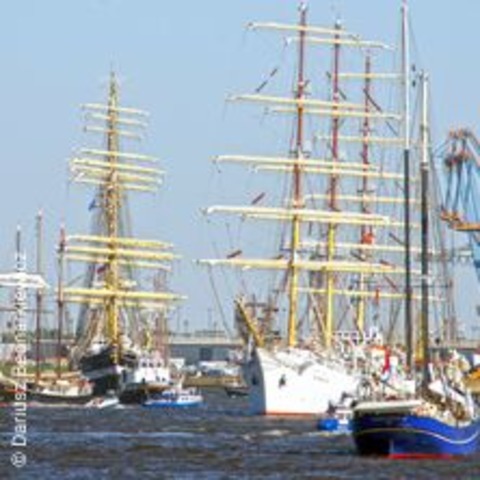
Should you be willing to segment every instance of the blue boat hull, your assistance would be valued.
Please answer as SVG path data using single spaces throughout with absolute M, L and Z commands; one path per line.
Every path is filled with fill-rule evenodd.
M 358 451 L 361 455 L 377 455 L 401 458 L 444 457 L 470 455 L 480 451 L 480 419 L 466 426 L 453 427 L 434 418 L 407 414 L 377 413 L 365 413 L 354 417 L 352 428 L 353 437 Z
M 333 433 L 350 433 L 352 430 L 352 421 L 350 420 L 346 422 L 340 422 L 337 418 L 333 417 L 326 417 L 318 420 L 317 425 L 317 430 L 321 431 Z

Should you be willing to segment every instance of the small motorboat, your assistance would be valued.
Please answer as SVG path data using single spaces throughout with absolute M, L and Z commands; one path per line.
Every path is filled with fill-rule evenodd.
M 343 394 L 339 402 L 335 404 L 331 404 L 326 414 L 319 419 L 317 423 L 317 429 L 320 431 L 334 433 L 349 433 L 352 431 L 353 411 L 354 399 L 351 395 Z
M 200 406 L 203 402 L 203 396 L 194 388 L 172 388 L 157 394 L 152 395 L 142 403 L 143 406 L 149 408 L 183 408 Z
M 339 406 L 329 413 L 323 417 L 318 420 L 317 425 L 317 429 L 320 431 L 335 433 L 350 433 L 352 430 L 352 426 L 353 412 L 351 408 L 346 406 Z

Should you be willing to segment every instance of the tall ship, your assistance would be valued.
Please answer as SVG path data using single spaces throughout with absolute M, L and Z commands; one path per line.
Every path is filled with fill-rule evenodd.
M 12 307 L 4 309 L 12 312 L 13 316 L 10 326 L 11 332 L 18 341 L 25 344 L 25 348 L 29 349 L 35 360 L 35 374 L 28 373 L 25 369 L 13 369 L 10 376 L 0 375 L 0 400 L 5 401 L 15 401 L 17 391 L 24 395 L 25 400 L 34 404 L 59 404 L 63 405 L 72 404 L 78 405 L 87 403 L 91 399 L 92 393 L 91 385 L 78 371 L 62 372 L 58 360 L 56 373 L 47 371 L 40 361 L 40 320 L 42 313 L 42 300 L 49 287 L 41 273 L 39 252 L 37 250 L 37 272 L 33 274 L 27 271 L 27 256 L 24 250 L 21 228 L 17 227 L 15 242 L 16 247 L 15 256 L 15 269 L 12 273 L 0 274 L 0 286 L 4 288 L 10 288 L 14 291 Z M 29 341 L 26 335 L 26 326 L 29 320 L 29 310 L 34 312 L 36 318 L 35 341 L 28 345 Z M 29 290 L 35 290 L 36 309 L 29 308 L 30 299 Z M 37 217 L 37 234 L 41 224 L 41 211 Z
M 248 346 L 245 371 L 251 413 L 270 415 L 322 414 L 347 395 L 355 395 L 360 385 L 360 374 L 366 362 L 366 349 L 395 339 L 402 311 L 405 270 L 403 258 L 404 203 L 401 165 L 405 114 L 391 92 L 402 87 L 401 70 L 383 72 L 385 63 L 378 58 L 391 50 L 383 42 L 366 40 L 347 30 L 337 21 L 331 29 L 307 24 L 307 6 L 301 2 L 298 23 L 290 25 L 272 22 L 249 24 L 250 31 L 269 30 L 286 36 L 285 48 L 295 52 L 294 59 L 275 68 L 253 93 L 231 96 L 230 100 L 264 105 L 266 116 L 284 123 L 262 138 L 262 145 L 270 137 L 278 144 L 278 132 L 283 131 L 290 140 L 281 146 L 284 153 L 222 155 L 214 159 L 217 165 L 228 163 L 252 167 L 255 179 L 248 182 L 259 190 L 251 194 L 248 206 L 210 206 L 205 214 L 238 215 L 243 243 L 224 257 L 200 261 L 209 267 L 232 267 L 238 270 L 240 289 L 235 298 L 235 317 Z M 278 78 L 292 63 L 295 76 L 282 84 Z M 244 250 L 256 248 L 258 257 L 249 258 Z M 284 90 L 293 87 L 293 95 L 285 97 Z M 250 221 L 263 221 L 262 225 L 250 226 Z M 352 70 L 344 71 L 347 60 Z M 234 230 L 229 228 L 231 245 Z
M 103 394 L 110 390 L 119 391 L 139 373 L 158 367 L 158 375 L 164 377 L 165 371 L 153 349 L 152 334 L 157 319 L 168 315 L 174 302 L 181 300 L 180 296 L 169 290 L 166 285 L 156 289 L 151 279 L 154 273 L 171 271 L 172 263 L 178 256 L 174 254 L 172 244 L 161 241 L 137 238 L 132 234 L 131 215 L 128 202 L 131 194 L 156 192 L 161 181 L 161 172 L 154 157 L 133 151 L 132 144 L 141 140 L 149 115 L 141 110 L 120 105 L 118 80 L 112 71 L 109 79 L 108 100 L 105 104 L 91 103 L 83 105 L 86 132 L 97 136 L 97 143 L 79 150 L 69 163 L 72 182 L 93 188 L 89 209 L 91 216 L 91 231 L 84 234 L 68 234 L 62 230 L 59 248 L 59 271 L 58 300 L 60 323 L 65 329 L 66 313 L 71 313 L 71 305 L 77 305 L 76 342 L 70 352 L 71 360 L 94 385 L 94 394 Z M 137 381 L 143 385 L 152 379 L 148 376 Z
M 414 395 L 385 395 L 383 388 L 372 389 L 369 398 L 359 400 L 353 411 L 353 436 L 358 452 L 363 455 L 379 455 L 395 458 L 442 458 L 476 454 L 480 448 L 480 420 L 478 408 L 466 383 L 466 375 L 470 367 L 468 360 L 458 352 L 452 349 L 440 348 L 443 342 L 436 342 L 437 351 L 432 351 L 431 335 L 435 311 L 430 304 L 430 291 L 437 284 L 427 278 L 434 273 L 430 266 L 432 256 L 428 252 L 432 240 L 429 233 L 430 214 L 439 210 L 431 208 L 433 195 L 429 195 L 429 172 L 430 168 L 428 120 L 427 111 L 428 77 L 422 73 L 424 113 L 421 130 L 423 149 L 421 165 L 422 205 L 422 312 L 418 337 L 421 344 L 416 371 L 417 381 Z M 443 216 L 456 230 L 470 232 L 479 228 L 472 220 L 462 208 L 450 210 L 448 201 L 442 210 Z M 470 163 L 474 157 L 464 146 L 463 151 L 454 151 L 447 155 L 446 162 L 448 168 L 457 163 Z M 471 169 L 468 175 L 471 181 L 475 175 Z
M 421 116 L 419 128 L 420 155 L 414 149 L 411 156 L 409 140 L 405 142 L 404 159 L 404 195 L 406 206 L 409 198 L 420 198 L 420 308 L 418 317 L 413 315 L 413 294 L 417 288 L 406 275 L 406 287 L 411 293 L 405 297 L 405 331 L 407 354 L 404 374 L 413 377 L 413 391 L 392 390 L 389 379 L 399 373 L 388 363 L 382 383 L 378 378 L 365 376 L 369 386 L 368 392 L 358 398 L 353 410 L 352 431 L 357 451 L 362 455 L 379 455 L 395 458 L 440 458 L 476 454 L 480 446 L 480 424 L 478 409 L 465 381 L 470 365 L 466 357 L 452 347 L 450 336 L 455 335 L 455 329 L 445 327 L 449 325 L 445 313 L 452 309 L 437 307 L 450 303 L 447 292 L 451 291 L 452 279 L 451 265 L 445 265 L 445 240 L 439 220 L 443 217 L 455 230 L 471 232 L 479 228 L 471 209 L 471 190 L 461 194 L 462 200 L 450 202 L 452 198 L 460 198 L 459 192 L 465 181 L 471 186 L 475 180 L 474 170 L 463 167 L 472 162 L 474 155 L 466 146 L 466 136 L 463 140 L 463 149 L 454 147 L 444 160 L 448 171 L 455 170 L 455 180 L 444 204 L 440 208 L 438 177 L 431 174 L 432 160 L 429 115 L 429 75 L 423 72 L 415 78 L 421 86 Z M 410 273 L 413 263 L 411 254 L 410 229 L 413 219 L 406 207 L 405 242 L 406 273 Z M 404 42 L 408 39 L 408 6 L 404 0 L 402 8 Z M 405 56 L 405 78 L 409 78 L 409 62 Z M 409 98 L 409 82 L 405 82 L 405 101 Z M 419 186 L 416 192 L 411 187 L 417 178 Z M 411 347 L 414 343 L 420 347 L 414 351 Z M 438 296 L 442 297 L 440 302 L 436 301 Z

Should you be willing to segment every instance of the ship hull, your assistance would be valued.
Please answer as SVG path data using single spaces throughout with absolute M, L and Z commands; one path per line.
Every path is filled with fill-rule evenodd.
M 476 421 L 464 426 L 452 426 L 431 417 L 408 414 L 382 413 L 372 412 L 354 416 L 352 427 L 353 436 L 358 453 L 362 455 L 368 455 L 385 456 L 393 458 L 422 458 L 449 457 L 470 455 L 480 451 L 480 421 Z
M 245 377 L 248 383 L 250 413 L 262 415 L 318 415 L 326 412 L 331 405 L 339 402 L 344 394 L 353 394 L 357 387 L 358 382 L 356 378 L 345 370 L 340 363 L 330 362 L 317 355 L 309 350 L 297 348 L 288 348 L 271 351 L 261 348 L 256 348 L 252 355 L 252 359 L 245 366 Z
M 0 383 L 0 405 L 5 404 L 6 404 L 15 400 L 15 395 L 16 391 L 14 386 L 7 384 Z
M 77 395 L 67 395 L 48 393 L 36 392 L 28 392 L 28 400 L 35 403 L 53 405 L 85 405 L 93 398 L 93 394 Z
M 93 385 L 93 395 L 104 395 L 109 391 L 119 391 L 122 386 L 124 377 L 126 376 L 125 370 L 130 370 L 135 367 L 137 358 L 133 353 L 128 352 L 120 356 L 119 363 L 115 364 L 113 361 L 113 347 L 107 347 L 98 353 L 86 355 L 80 359 L 80 369 L 82 373 Z
M 153 384 L 145 383 L 147 384 L 138 383 L 128 385 L 120 392 L 119 399 L 121 403 L 126 404 L 141 404 L 153 395 L 161 393 L 171 386 L 167 384 L 164 385 L 160 384 Z

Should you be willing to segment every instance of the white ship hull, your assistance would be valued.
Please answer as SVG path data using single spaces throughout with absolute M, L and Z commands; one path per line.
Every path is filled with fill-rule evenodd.
M 330 404 L 338 403 L 344 394 L 354 395 L 358 385 L 358 377 L 348 371 L 346 367 L 340 360 L 336 361 L 324 358 L 307 349 L 295 348 L 287 348 L 271 351 L 261 348 L 257 348 L 246 366 L 245 376 L 249 386 L 249 401 L 251 413 L 263 415 L 316 415 L 324 413 L 328 410 Z

